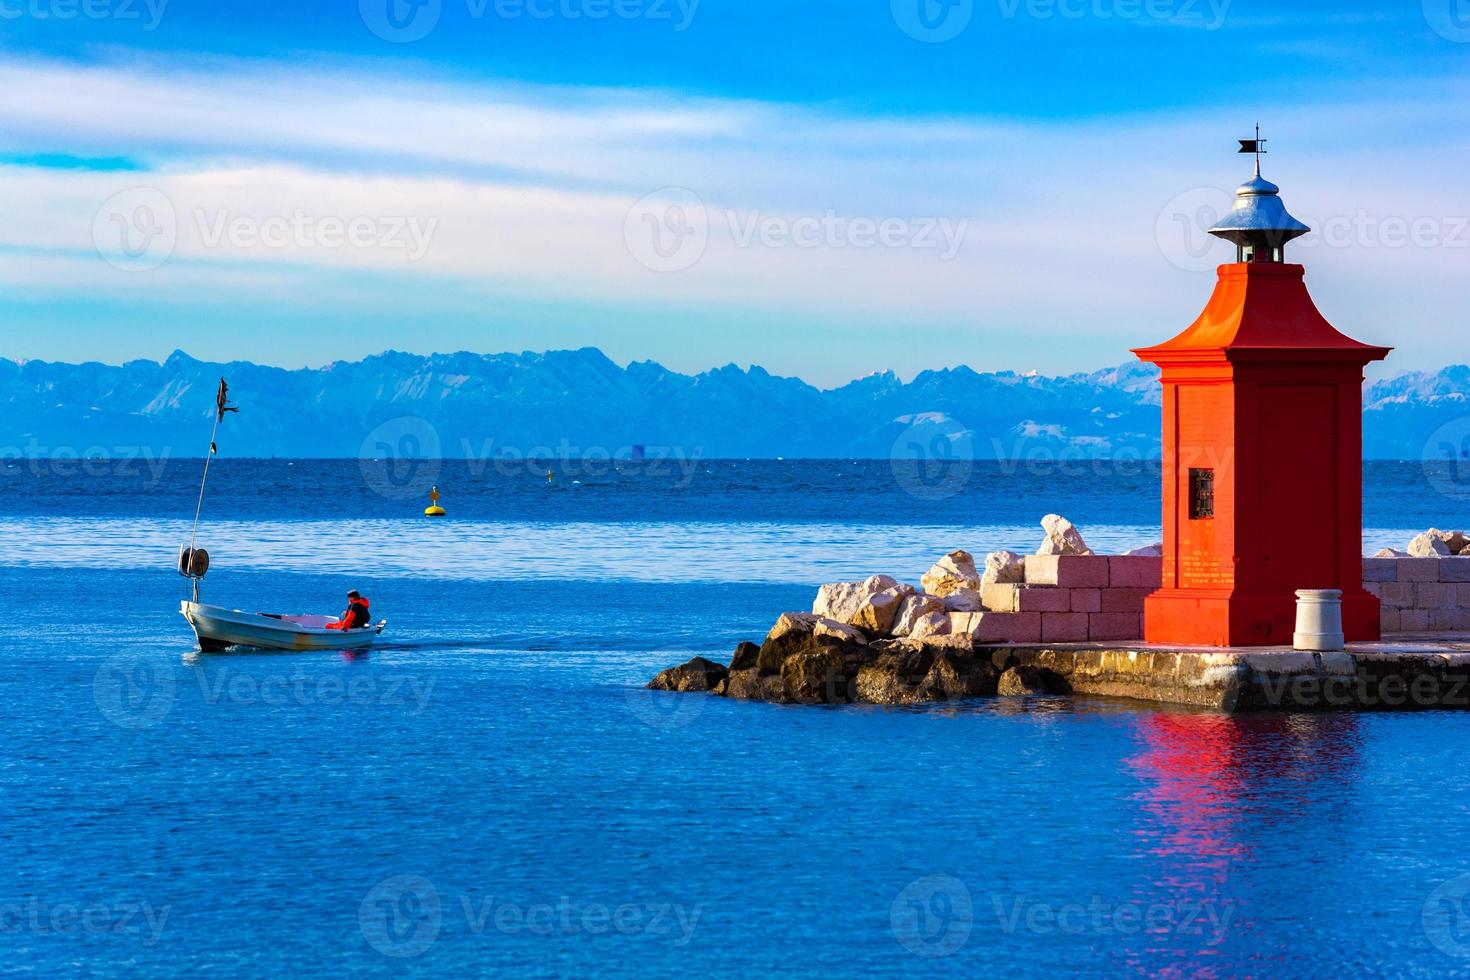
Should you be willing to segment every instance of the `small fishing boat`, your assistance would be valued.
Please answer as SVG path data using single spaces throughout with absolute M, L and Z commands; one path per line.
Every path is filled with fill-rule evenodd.
M 386 626 L 386 620 L 358 629 L 342 629 L 331 626 L 339 621 L 337 617 L 318 615 L 286 615 L 250 612 L 202 604 L 186 600 L 181 603 L 181 613 L 194 629 L 201 651 L 216 652 L 235 646 L 263 649 L 295 651 L 355 649 L 370 645 Z
M 192 582 L 192 598 L 181 601 L 180 611 L 193 629 L 201 652 L 216 652 L 235 647 L 292 651 L 331 650 L 353 650 L 370 646 L 387 625 L 386 619 L 372 625 L 366 614 L 366 600 L 362 600 L 362 627 L 343 628 L 341 618 L 334 616 L 257 613 L 200 603 L 200 584 L 210 567 L 208 552 L 196 546 L 210 462 L 217 453 L 216 437 L 225 414 L 239 411 L 228 403 L 228 386 L 222 377 L 217 393 L 216 414 L 203 474 L 190 542 L 179 550 L 178 573 Z M 357 592 L 349 595 L 356 603 Z

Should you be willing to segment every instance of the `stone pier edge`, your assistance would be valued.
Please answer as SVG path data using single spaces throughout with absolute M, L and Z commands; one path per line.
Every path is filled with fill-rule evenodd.
M 1421 710 L 1470 708 L 1470 635 L 1452 637 L 1438 636 L 1421 643 L 1390 641 L 1337 652 L 1316 653 L 1288 650 L 1191 649 L 1179 650 L 1152 648 L 1142 644 L 1033 645 L 1004 647 L 1019 663 L 1033 666 L 1064 682 L 1073 694 L 1192 706 L 1228 712 L 1314 710 Z

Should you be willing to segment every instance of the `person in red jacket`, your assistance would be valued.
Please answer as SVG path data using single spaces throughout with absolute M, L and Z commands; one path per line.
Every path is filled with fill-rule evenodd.
M 329 624 L 327 628 L 347 630 L 368 627 L 371 623 L 369 600 L 364 597 L 356 590 L 352 590 L 347 594 L 348 602 L 347 608 L 336 623 Z

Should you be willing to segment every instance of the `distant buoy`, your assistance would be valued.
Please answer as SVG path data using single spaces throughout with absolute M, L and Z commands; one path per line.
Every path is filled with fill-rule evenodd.
M 443 517 L 447 515 L 446 509 L 439 505 L 440 494 L 436 487 L 431 489 L 431 505 L 423 511 L 426 517 Z
M 554 483 L 553 471 L 549 468 L 547 471 L 546 478 L 548 483 Z

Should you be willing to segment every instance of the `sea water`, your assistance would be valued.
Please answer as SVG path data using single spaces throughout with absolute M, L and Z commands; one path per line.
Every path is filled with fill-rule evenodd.
M 1229 975 L 1438 974 L 1470 966 L 1470 856 L 1456 842 L 1470 815 L 1465 758 L 1470 718 L 1456 713 L 1228 716 L 1099 699 L 989 700 L 906 709 L 781 707 L 644 691 L 654 672 L 698 654 L 722 660 L 739 639 L 759 639 L 779 611 L 808 607 L 817 583 L 885 571 L 913 580 L 947 549 L 1034 548 L 1043 512 L 1063 512 L 1101 549 L 1157 540 L 1158 474 L 1148 466 L 963 464 L 923 474 L 884 462 L 698 462 L 679 466 L 215 460 L 198 542 L 213 555 L 204 601 L 268 612 L 338 611 L 347 588 L 361 588 L 390 627 L 370 654 L 195 654 L 172 564 L 192 522 L 200 461 L 0 462 L 0 962 L 39 975 L 541 975 L 962 974 L 1033 971 Z M 1416 463 L 1365 467 L 1366 548 L 1401 543 L 1424 526 L 1470 526 L 1468 501 Z M 439 484 L 451 517 L 435 523 L 420 517 L 429 484 Z

